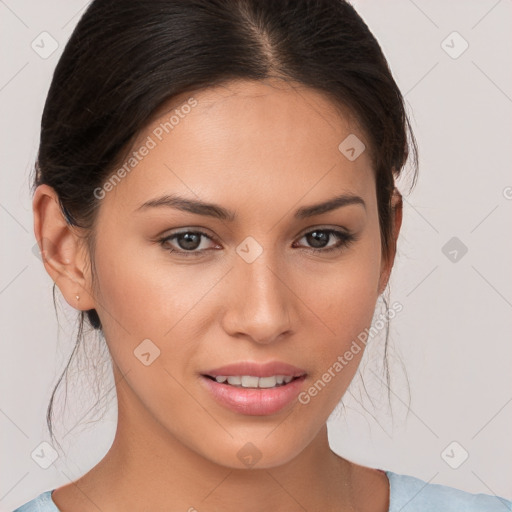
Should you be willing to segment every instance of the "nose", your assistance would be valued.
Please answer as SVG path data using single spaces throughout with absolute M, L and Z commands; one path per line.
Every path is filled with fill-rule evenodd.
M 254 262 L 248 263 L 241 258 L 236 257 L 235 268 L 229 273 L 226 292 L 229 298 L 226 302 L 226 307 L 223 319 L 223 327 L 228 334 L 235 337 L 245 337 L 259 344 L 270 344 L 282 336 L 291 332 L 292 328 L 291 312 L 294 294 L 287 284 L 286 276 L 276 267 L 275 260 L 265 257 L 265 251 Z

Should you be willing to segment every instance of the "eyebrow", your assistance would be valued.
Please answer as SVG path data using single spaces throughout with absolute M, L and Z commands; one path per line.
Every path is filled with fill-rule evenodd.
M 236 214 L 233 212 L 215 204 L 173 195 L 166 195 L 146 201 L 134 211 L 146 210 L 152 208 L 164 207 L 173 208 L 195 214 L 213 217 L 221 220 L 232 221 L 236 220 Z M 330 199 L 324 202 L 302 207 L 295 212 L 294 217 L 298 219 L 302 219 L 325 213 L 349 205 L 362 205 L 366 210 L 366 205 L 364 201 L 360 196 L 349 194 L 341 194 Z

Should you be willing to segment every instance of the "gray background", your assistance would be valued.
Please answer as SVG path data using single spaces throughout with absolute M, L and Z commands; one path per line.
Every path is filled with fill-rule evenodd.
M 510 172 L 512 131 L 511 1 L 360 0 L 353 3 L 379 41 L 405 98 L 420 148 L 420 179 L 412 194 L 405 197 L 404 221 L 391 283 L 391 301 L 399 301 L 404 308 L 391 323 L 390 370 L 392 374 L 393 416 L 387 404 L 387 392 L 378 369 L 382 344 L 375 338 L 364 356 L 369 365 L 362 373 L 374 403 L 360 393 L 361 383 L 357 376 L 344 400 L 347 409 L 334 413 L 328 424 L 333 450 L 356 462 L 464 489 L 512 498 L 512 407 L 511 242 L 512 176 Z M 58 434 L 66 453 L 44 470 L 30 456 L 49 437 L 44 425 L 49 394 L 73 347 L 74 311 L 62 300 L 58 300 L 60 331 L 57 324 L 51 296 L 51 280 L 33 251 L 34 242 L 29 176 L 37 151 L 40 118 L 51 76 L 64 45 L 87 4 L 76 0 L 56 1 L 0 0 L 2 66 L 0 70 L 1 175 L 0 210 L 2 248 L 0 265 L 1 365 L 0 429 L 1 433 L 0 510 L 9 511 L 45 490 L 52 489 L 82 475 L 102 458 L 112 440 L 116 423 L 115 396 L 107 393 L 111 383 L 107 367 L 101 394 L 106 413 L 102 421 L 88 422 L 87 410 L 94 405 L 94 371 L 86 381 L 87 367 L 71 377 L 65 420 Z M 30 45 L 40 42 L 44 30 L 60 45 L 53 54 L 43 59 Z M 406 370 L 411 399 L 407 415 L 408 389 L 402 363 Z M 450 466 L 459 463 L 466 451 L 470 456 L 456 469 Z M 456 58 L 466 40 L 470 46 Z M 461 243 L 469 249 L 463 256 Z

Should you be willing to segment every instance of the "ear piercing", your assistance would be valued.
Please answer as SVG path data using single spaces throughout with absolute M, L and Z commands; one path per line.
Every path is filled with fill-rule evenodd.
M 79 295 L 76 295 L 76 299 L 78 302 L 80 298 Z

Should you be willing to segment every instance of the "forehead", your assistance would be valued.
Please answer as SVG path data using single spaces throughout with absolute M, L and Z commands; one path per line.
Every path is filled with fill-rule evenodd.
M 217 201 L 259 197 L 273 201 L 286 195 L 292 203 L 307 195 L 310 203 L 333 188 L 368 196 L 374 185 L 369 151 L 364 151 L 352 162 L 341 152 L 339 146 L 348 137 L 356 137 L 368 147 L 369 143 L 348 109 L 332 102 L 321 92 L 302 86 L 276 81 L 239 81 L 188 92 L 174 97 L 156 111 L 147 127 L 139 134 L 123 162 L 125 170 L 123 177 L 107 195 L 107 202 L 122 199 L 123 204 L 135 207 L 152 195 L 179 191 Z

